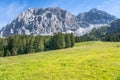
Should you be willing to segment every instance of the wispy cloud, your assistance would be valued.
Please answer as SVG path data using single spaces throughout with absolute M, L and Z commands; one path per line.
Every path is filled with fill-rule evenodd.
M 21 4 L 17 2 L 14 2 L 10 4 L 7 6 L 2 7 L 4 6 L 0 6 L 0 13 L 3 15 L 0 15 L 0 27 L 2 27 L 11 22 L 20 12 L 24 10 L 27 5 L 24 1 L 24 4 Z

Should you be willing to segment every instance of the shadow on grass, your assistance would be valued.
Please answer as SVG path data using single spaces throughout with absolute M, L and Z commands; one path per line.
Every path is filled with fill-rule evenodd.
M 115 79 L 116 80 L 120 80 L 120 76 Z

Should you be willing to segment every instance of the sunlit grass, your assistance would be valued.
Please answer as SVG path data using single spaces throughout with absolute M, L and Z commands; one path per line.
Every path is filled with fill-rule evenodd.
M 32 54 L 23 55 L 15 56 L 10 57 L 0 58 L 0 80 L 120 80 L 120 42 L 84 42 L 82 43 L 77 43 L 74 48 L 73 48 L 58 50 L 51 51 L 38 53 Z

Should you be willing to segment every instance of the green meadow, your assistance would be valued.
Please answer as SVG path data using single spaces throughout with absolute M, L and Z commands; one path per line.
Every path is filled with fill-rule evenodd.
M 32 54 L 22 55 L 6 57 L 1 57 L 0 60 L 0 80 L 120 80 L 120 42 L 96 42 L 92 41 L 94 42 L 88 42 L 76 43 L 74 47 L 72 48 L 57 50 L 43 52 Z

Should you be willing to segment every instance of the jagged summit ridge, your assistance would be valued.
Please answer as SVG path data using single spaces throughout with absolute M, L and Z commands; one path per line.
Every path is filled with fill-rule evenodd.
M 108 14 L 105 12 L 99 10 L 93 9 L 88 12 L 82 13 L 77 16 L 74 15 L 66 10 L 61 9 L 57 7 L 55 8 L 30 8 L 26 11 L 23 12 L 15 19 L 9 24 L 1 29 L 0 32 L 1 37 L 6 37 L 10 35 L 17 34 L 35 35 L 52 35 L 52 34 L 57 32 L 70 33 L 74 33 L 74 35 L 80 36 L 91 31 L 93 29 L 91 28 L 97 27 L 101 25 L 107 24 L 112 21 L 116 19 L 117 18 L 113 16 Z
M 94 9 L 92 9 L 89 11 L 84 13 L 80 13 L 77 17 L 80 21 L 83 20 L 81 21 L 85 21 L 91 24 L 107 24 L 111 22 L 116 19 L 117 19 L 115 16 L 111 15 L 104 11 L 96 9 L 95 7 Z

